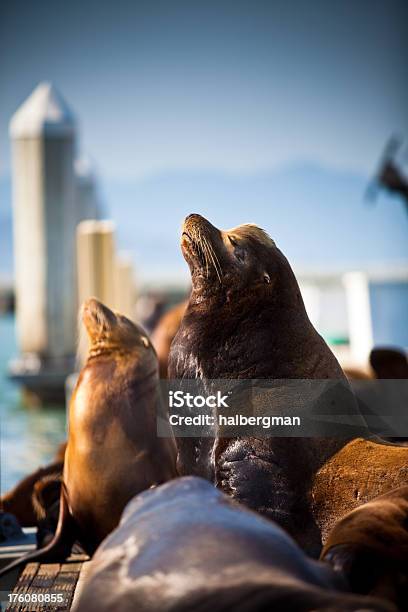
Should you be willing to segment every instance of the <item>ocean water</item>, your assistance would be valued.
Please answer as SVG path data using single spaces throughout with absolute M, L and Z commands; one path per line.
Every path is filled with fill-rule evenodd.
M 6 374 L 9 360 L 18 354 L 15 336 L 15 321 L 12 315 L 0 316 L 0 489 L 2 493 L 8 490 L 24 476 L 39 466 L 45 464 L 51 460 L 60 442 L 66 437 L 66 423 L 65 406 L 52 406 L 44 408 L 29 408 L 23 405 L 19 388 L 7 379 Z

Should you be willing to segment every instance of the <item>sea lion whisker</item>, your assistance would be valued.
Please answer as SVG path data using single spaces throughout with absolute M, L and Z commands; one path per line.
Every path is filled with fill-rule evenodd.
M 202 238 L 202 242 L 203 248 L 205 254 L 206 268 L 206 274 L 207 280 L 209 277 L 209 268 L 210 268 L 209 264 L 211 263 L 208 253 L 208 249 L 204 238 Z
M 208 279 L 209 277 L 209 268 L 210 268 L 209 264 L 211 263 L 209 255 L 208 245 L 205 237 L 200 234 L 200 239 L 202 242 L 202 247 L 203 247 L 206 264 L 206 275 Z
M 199 243 L 199 247 L 203 255 L 205 262 L 206 273 L 207 279 L 209 276 L 209 263 L 206 246 L 205 237 L 202 236 L 201 232 L 199 232 L 198 235 Z
M 205 236 L 203 236 L 200 231 L 200 238 L 204 252 L 206 264 L 206 275 L 208 279 L 209 277 L 209 272 L 210 268 L 214 265 L 209 248 L 208 242 Z
M 204 238 L 206 246 L 207 246 L 209 256 L 211 260 L 216 273 L 220 283 L 222 283 L 221 274 L 221 267 L 219 263 L 219 261 L 212 246 L 207 240 L 208 239 Z
M 222 268 L 217 255 L 211 242 L 207 241 L 208 248 L 218 277 L 221 283 L 221 280 Z
M 212 254 L 215 259 L 216 265 L 216 269 L 217 275 L 221 284 L 222 284 L 222 267 L 220 263 L 217 255 L 212 245 L 210 245 L 211 250 Z M 217 267 L 218 265 L 218 269 Z
M 208 274 L 208 265 L 206 255 L 203 247 L 203 243 L 201 235 L 199 231 L 198 231 L 194 237 L 193 242 L 196 251 L 199 258 L 206 268 L 207 276 Z

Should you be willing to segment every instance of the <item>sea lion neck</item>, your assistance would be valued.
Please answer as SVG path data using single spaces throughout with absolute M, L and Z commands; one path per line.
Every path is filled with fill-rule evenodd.
M 250 321 L 251 328 L 261 316 L 264 325 L 269 318 L 270 325 L 277 326 L 282 323 L 303 321 L 309 323 L 298 283 L 286 259 L 279 251 L 279 256 L 269 285 L 265 285 L 256 278 L 243 279 L 236 275 L 234 271 L 226 274 L 221 280 L 215 279 L 210 280 L 200 275 L 192 275 L 192 289 L 189 301 L 189 307 L 200 307 L 207 313 L 212 312 L 214 316 L 223 312 L 230 318 L 231 314 L 243 319 L 247 316 Z
M 190 302 L 178 334 L 172 344 L 169 376 L 174 377 L 214 379 L 221 378 L 305 378 L 301 367 L 303 356 L 302 342 L 309 329 L 309 323 L 306 316 L 295 319 L 290 309 L 263 303 L 254 303 L 251 299 L 247 304 L 243 298 L 240 303 L 226 303 L 220 308 L 216 299 L 199 302 Z M 258 357 L 262 346 L 262 359 Z M 282 333 L 282 329 L 291 332 L 286 334 Z

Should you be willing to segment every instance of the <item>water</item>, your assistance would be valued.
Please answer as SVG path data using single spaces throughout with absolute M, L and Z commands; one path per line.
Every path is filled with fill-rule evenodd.
M 24 476 L 39 466 L 45 464 L 51 460 L 60 442 L 65 439 L 65 411 L 63 406 L 52 406 L 44 408 L 29 408 L 23 405 L 18 387 L 6 379 L 7 366 L 10 359 L 18 354 L 16 345 L 14 317 L 10 315 L 0 316 L 0 489 L 2 493 L 8 490 Z

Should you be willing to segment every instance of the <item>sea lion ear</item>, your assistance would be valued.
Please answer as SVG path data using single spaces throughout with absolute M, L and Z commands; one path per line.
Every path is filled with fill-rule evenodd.
M 270 284 L 271 282 L 271 280 L 269 274 L 266 272 L 264 272 L 263 279 L 266 284 Z

